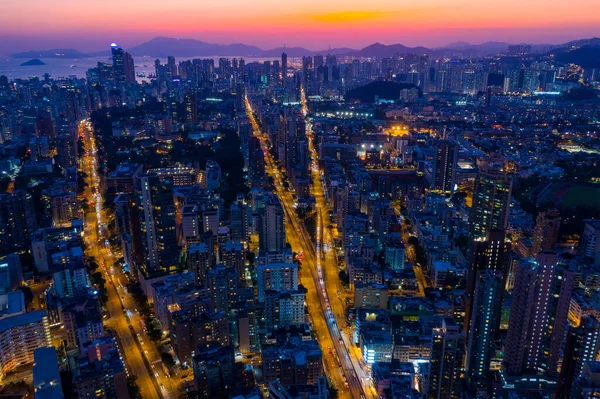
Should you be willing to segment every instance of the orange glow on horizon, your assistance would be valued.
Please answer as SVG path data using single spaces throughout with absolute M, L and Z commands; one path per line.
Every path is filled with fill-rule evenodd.
M 389 0 L 374 0 L 365 3 L 354 0 L 305 0 L 301 2 L 281 2 L 277 0 L 221 0 L 217 2 L 199 2 L 195 0 L 178 0 L 166 3 L 161 0 L 130 1 L 114 0 L 53 0 L 51 7 L 46 0 L 29 0 L 26 8 L 20 0 L 2 0 L 3 11 L 0 15 L 0 36 L 53 37 L 83 40 L 84 38 L 111 37 L 118 42 L 125 37 L 135 38 L 136 44 L 156 36 L 191 38 L 222 44 L 245 42 L 266 48 L 273 43 L 285 43 L 310 47 L 322 47 L 325 42 L 357 48 L 377 41 L 389 44 L 430 45 L 433 39 L 441 45 L 458 40 L 480 43 L 488 40 L 537 43 L 560 42 L 559 37 L 581 38 L 600 35 L 600 13 L 596 12 L 599 0 L 580 0 L 566 7 L 563 0 L 505 0 L 501 2 L 483 2 L 479 0 L 430 0 L 424 3 Z

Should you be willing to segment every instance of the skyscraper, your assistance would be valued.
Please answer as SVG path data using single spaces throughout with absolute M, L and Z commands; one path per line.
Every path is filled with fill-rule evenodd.
M 534 254 L 544 251 L 553 250 L 558 240 L 559 231 L 561 219 L 559 211 L 555 208 L 539 213 L 537 217 L 533 239 L 533 248 Z
M 135 67 L 133 57 L 127 52 L 125 52 L 123 58 L 123 62 L 125 82 L 128 83 L 134 83 L 136 79 L 135 74 Z
M 287 74 L 287 55 L 284 51 L 281 56 L 281 71 L 282 79 L 284 82 Z
M 503 289 L 503 276 L 501 272 L 495 271 L 489 269 L 477 271 L 472 310 L 467 347 L 467 354 L 466 367 L 469 378 L 474 379 L 485 377 L 489 369 L 495 335 L 497 327 L 499 323 L 501 302 Z
M 441 327 L 433 329 L 433 336 L 430 357 L 430 368 L 429 399 L 452 399 L 459 398 L 460 392 L 460 377 L 464 354 L 464 334 L 456 324 L 452 318 L 447 317 L 443 319 Z
M 171 78 L 178 75 L 177 65 L 175 61 L 175 57 L 169 55 L 167 63 L 168 72 Z
M 512 180 L 510 176 L 501 169 L 490 165 L 482 165 L 475 182 L 472 207 L 470 214 L 470 222 L 472 234 L 475 239 L 485 237 L 487 231 L 491 229 L 506 229 L 508 220 L 508 216 L 512 187 Z
M 504 362 L 508 373 L 517 374 L 530 370 L 541 371 L 552 375 L 556 374 L 560 351 L 564 337 L 575 274 L 571 271 L 557 268 L 557 253 L 544 251 L 539 254 L 535 259 L 523 259 L 517 264 L 505 350 Z
M 185 111 L 186 123 L 193 124 L 198 124 L 198 112 L 197 108 L 196 95 L 189 92 L 185 94 Z
M 501 284 L 503 288 L 505 287 L 509 269 L 509 257 L 510 243 L 505 241 L 505 231 L 497 229 L 493 229 L 487 232 L 485 240 L 478 240 L 473 243 L 473 247 L 471 253 L 471 259 L 467 279 L 465 292 L 466 300 L 465 330 L 470 329 L 470 318 L 477 310 L 473 309 L 473 304 L 478 273 L 489 270 L 495 273 L 500 273 L 502 278 Z M 503 294 L 500 292 L 500 300 L 497 302 L 498 306 L 497 312 L 500 312 Z M 499 318 L 495 320 L 499 323 Z
M 563 360 L 557 386 L 556 399 L 567 399 L 572 398 L 571 392 L 574 381 L 582 375 L 584 363 L 594 361 L 600 348 L 600 323 L 595 317 L 591 315 L 582 319 L 580 327 L 570 327 L 566 339 Z
M 146 271 L 150 273 L 177 267 L 178 263 L 178 248 L 175 220 L 175 207 L 173 197 L 172 183 L 168 180 L 162 180 L 155 173 L 138 177 L 141 201 L 140 208 L 142 214 L 141 221 L 141 226 L 146 263 Z
M 248 207 L 243 198 L 239 198 L 236 202 L 232 203 L 230 207 L 230 224 L 231 238 L 233 241 L 246 242 L 248 238 L 249 231 L 248 220 Z
M 596 264 L 600 264 L 600 220 L 596 219 L 587 219 L 585 222 L 583 233 L 582 233 L 579 245 L 579 250 L 580 254 L 588 258 L 593 259 Z
M 111 43 L 111 50 L 113 62 L 113 74 L 115 82 L 117 85 L 125 83 L 125 53 L 123 49 L 119 47 L 116 43 Z
M 24 190 L 15 190 L 11 193 L 4 193 L 0 194 L 0 255 L 24 249 L 29 245 L 30 238 L 36 228 L 37 224 L 32 196 Z
M 455 142 L 447 140 L 438 140 L 435 144 L 435 158 L 434 175 L 432 188 L 439 191 L 449 192 L 453 192 L 456 181 L 456 169 L 458 157 L 458 147 Z

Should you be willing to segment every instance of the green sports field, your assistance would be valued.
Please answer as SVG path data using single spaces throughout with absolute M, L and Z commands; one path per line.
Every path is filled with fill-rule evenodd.
M 575 207 L 579 205 L 585 205 L 600 209 L 600 185 L 578 185 L 569 188 L 564 194 L 560 200 L 561 203 L 570 207 Z

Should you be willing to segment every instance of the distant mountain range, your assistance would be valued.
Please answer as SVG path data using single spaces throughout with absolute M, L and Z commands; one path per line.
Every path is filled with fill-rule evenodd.
M 193 39 L 179 39 L 163 37 L 157 37 L 138 45 L 125 50 L 135 56 L 147 56 L 164 58 L 168 56 L 189 57 L 214 56 L 278 57 L 284 52 L 290 57 L 298 57 L 319 54 L 329 54 L 341 56 L 372 57 L 381 57 L 412 53 L 421 54 L 427 54 L 434 57 L 451 56 L 474 57 L 505 53 L 511 44 L 500 42 L 488 42 L 480 44 L 472 44 L 465 42 L 452 43 L 445 46 L 436 48 L 416 47 L 408 47 L 401 44 L 394 44 L 388 45 L 376 43 L 361 49 L 343 48 L 335 48 L 319 51 L 312 51 L 302 47 L 281 47 L 265 50 L 255 46 L 239 43 L 226 45 L 210 43 Z M 96 56 L 110 56 L 109 50 L 85 54 L 73 49 L 53 49 L 42 51 L 30 51 L 12 54 L 13 58 L 82 58 Z M 600 38 L 578 40 L 561 44 L 531 45 L 532 52 L 541 54 L 551 52 L 567 53 L 578 48 L 590 46 L 595 47 L 600 46 Z

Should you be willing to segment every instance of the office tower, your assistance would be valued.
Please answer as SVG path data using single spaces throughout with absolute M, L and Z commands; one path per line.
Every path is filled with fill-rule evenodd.
M 263 207 L 259 209 L 258 223 L 259 241 L 259 252 L 277 252 L 286 249 L 286 240 L 284 226 L 284 211 L 279 199 L 276 195 L 268 195 L 265 198 Z
M 472 207 L 470 214 L 470 222 L 473 238 L 477 239 L 485 237 L 487 231 L 491 229 L 506 229 L 508 220 L 508 216 L 512 187 L 512 179 L 507 173 L 500 169 L 487 165 L 482 165 L 475 182 Z
M 579 246 L 579 250 L 580 254 L 586 257 L 594 260 L 595 264 L 600 264 L 600 219 L 587 219 L 585 222 L 584 229 L 582 233 Z
M 557 253 L 543 251 L 534 259 L 523 259 L 517 264 L 508 329 L 505 345 L 505 354 L 504 361 L 506 369 L 509 374 L 519 374 L 527 370 L 543 371 L 552 376 L 556 374 L 561 346 L 564 340 L 564 336 L 568 318 L 568 313 L 575 277 L 575 272 L 557 267 Z
M 186 119 L 186 123 L 194 124 L 198 124 L 198 114 L 196 96 L 194 93 L 189 92 L 185 94 Z
M 502 274 L 502 279 L 501 286 L 505 288 L 510 266 L 509 260 L 510 246 L 510 242 L 505 241 L 505 234 L 504 230 L 496 229 L 491 229 L 486 234 L 485 240 L 478 240 L 473 243 L 473 247 L 471 253 L 471 259 L 467 276 L 467 280 L 465 290 L 465 296 L 466 300 L 465 307 L 465 329 L 467 333 L 470 326 L 470 319 L 473 312 L 472 308 L 478 273 L 488 271 Z M 496 313 L 499 314 L 503 299 L 503 294 L 501 292 Z M 495 325 L 496 332 L 499 325 Z M 499 317 L 495 320 L 499 323 Z
M 464 334 L 452 318 L 446 316 L 442 321 L 441 327 L 433 329 L 433 334 L 430 358 L 430 378 L 428 399 L 452 399 L 459 398 L 461 381 L 460 378 L 464 354 Z
M 556 209 L 552 209 L 539 213 L 536 219 L 536 223 L 533 238 L 533 253 L 536 254 L 542 251 L 546 251 L 553 250 L 558 240 L 560 224 L 561 220 L 559 211 Z
M 489 370 L 495 336 L 499 324 L 502 293 L 504 289 L 503 282 L 503 276 L 501 272 L 488 269 L 477 271 L 470 324 L 468 338 L 466 368 L 469 378 L 475 380 L 485 377 Z
M 287 75 L 287 67 L 288 69 L 287 60 L 287 55 L 284 51 L 281 56 L 281 71 L 282 79 L 284 82 Z
M 196 351 L 192 361 L 195 386 L 200 397 L 221 397 L 233 388 L 234 380 L 233 381 L 235 361 L 233 348 L 230 346 L 222 346 L 215 342 L 211 342 L 206 345 L 199 346 Z
M 272 331 L 279 328 L 285 328 L 296 325 L 299 325 L 305 322 L 304 313 L 304 302 L 305 296 L 302 291 L 287 291 L 265 290 L 265 326 L 268 331 Z
M 33 377 L 34 399 L 61 399 L 64 397 L 61 383 L 60 372 L 58 366 L 58 361 L 55 347 L 42 347 L 34 350 L 33 354 L 34 358 L 33 372 Z
M 298 289 L 298 266 L 293 263 L 273 263 L 256 266 L 258 293 L 258 302 L 265 302 L 265 292 L 268 290 L 274 290 L 279 291 L 283 290 L 294 291 Z
M 4 254 L 25 249 L 29 246 L 30 238 L 37 226 L 32 196 L 24 190 L 16 190 L 11 193 L 4 193 L 0 194 L 0 254 Z
M 125 54 L 124 50 L 114 43 L 111 44 L 111 49 L 113 64 L 113 74 L 116 85 L 121 85 L 125 83 Z
M 434 175 L 432 187 L 435 190 L 446 192 L 454 192 L 456 181 L 456 171 L 458 156 L 458 145 L 454 142 L 446 140 L 439 140 L 435 142 L 435 152 Z
M 169 270 L 178 266 L 179 258 L 175 220 L 175 209 L 172 183 L 168 180 L 162 180 L 157 174 L 151 174 L 138 177 L 140 197 L 141 221 L 142 243 L 144 248 L 146 273 L 157 272 L 161 270 Z
M 560 375 L 557 384 L 556 399 L 569 399 L 576 396 L 571 396 L 572 387 L 574 382 L 582 375 L 585 363 L 595 361 L 600 347 L 600 323 L 594 316 L 590 315 L 582 319 L 582 321 L 579 327 L 570 327 L 566 339 Z

